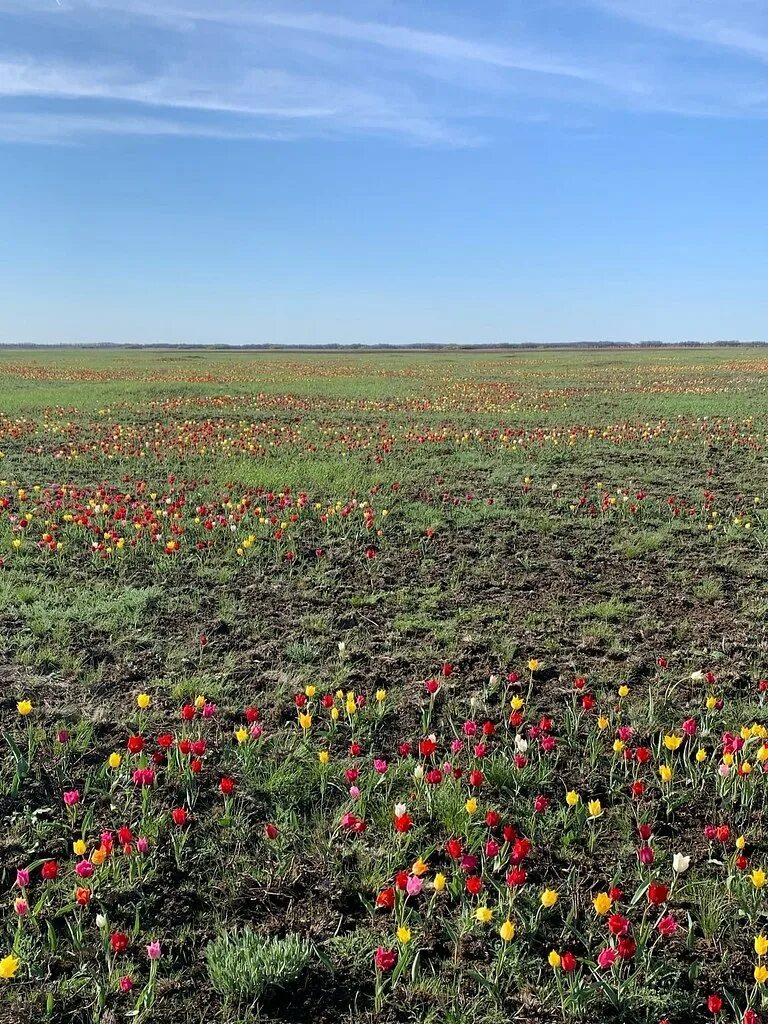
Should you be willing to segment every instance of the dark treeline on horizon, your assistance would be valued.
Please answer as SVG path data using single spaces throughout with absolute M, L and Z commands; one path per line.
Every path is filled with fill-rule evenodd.
M 378 344 L 282 344 L 260 343 L 240 345 L 192 343 L 114 343 L 110 342 L 94 343 L 26 343 L 0 342 L 0 349 L 56 349 L 88 350 L 94 349 L 161 350 L 185 351 L 190 350 L 243 352 L 254 351 L 338 351 L 371 352 L 394 351 L 490 351 L 608 349 L 628 350 L 653 348 L 664 349 L 676 348 L 759 347 L 768 346 L 768 341 L 721 340 L 709 342 L 691 340 L 676 342 L 663 342 L 656 340 L 646 340 L 641 342 L 584 341 L 553 343 L 536 342 L 455 344 L 446 343 Z

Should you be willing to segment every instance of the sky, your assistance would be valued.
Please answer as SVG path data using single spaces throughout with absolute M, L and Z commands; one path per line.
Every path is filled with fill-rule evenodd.
M 0 343 L 452 343 L 768 339 L 768 3 L 761 0 L 130 0 L 0 0 Z

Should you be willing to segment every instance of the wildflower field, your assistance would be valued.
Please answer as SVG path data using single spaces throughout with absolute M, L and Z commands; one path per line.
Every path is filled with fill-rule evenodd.
M 0 1021 L 295 1022 L 692 1022 L 768 1023 L 768 590 L 768 349 L 707 349 L 403 353 L 8 350 L 0 353 L 0 884 Z

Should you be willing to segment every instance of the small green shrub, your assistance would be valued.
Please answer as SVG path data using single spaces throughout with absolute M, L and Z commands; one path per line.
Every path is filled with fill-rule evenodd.
M 206 947 L 207 967 L 213 988 L 225 998 L 258 1000 L 271 989 L 284 987 L 296 981 L 304 971 L 311 955 L 311 946 L 302 936 L 288 933 L 284 938 L 263 936 L 246 927 L 239 932 L 222 933 Z

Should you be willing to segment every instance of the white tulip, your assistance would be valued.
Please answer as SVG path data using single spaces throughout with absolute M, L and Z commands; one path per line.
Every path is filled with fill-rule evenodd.
M 690 864 L 690 856 L 685 856 L 677 852 L 673 857 L 673 861 L 672 865 L 673 869 L 676 873 L 682 873 L 686 871 Z
M 400 817 L 404 815 L 407 809 L 407 805 L 403 803 L 399 803 L 395 805 L 394 813 L 396 817 Z
M 528 743 L 521 735 L 517 734 L 515 737 L 515 748 L 517 752 L 523 754 L 527 752 L 528 748 Z

